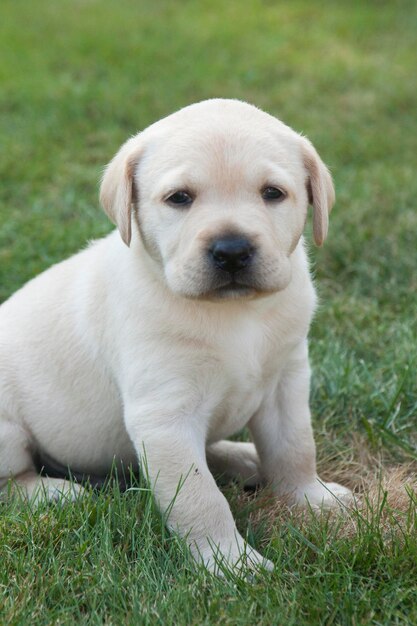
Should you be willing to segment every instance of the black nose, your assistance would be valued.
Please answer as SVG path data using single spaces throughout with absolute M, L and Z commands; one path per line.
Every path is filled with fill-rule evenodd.
M 228 236 L 223 238 L 215 240 L 210 247 L 209 252 L 216 266 L 221 269 L 228 272 L 233 273 L 247 267 L 254 253 L 254 247 L 246 238 L 237 236 Z

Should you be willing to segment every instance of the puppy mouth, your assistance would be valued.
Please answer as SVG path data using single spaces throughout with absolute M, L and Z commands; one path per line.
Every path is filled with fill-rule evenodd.
M 288 280 L 282 286 L 276 275 L 280 278 L 279 274 L 274 267 L 270 268 L 266 266 L 263 271 L 257 271 L 257 268 L 235 272 L 228 272 L 219 270 L 215 271 L 211 268 L 201 268 L 200 273 L 196 274 L 195 269 L 191 267 L 186 267 L 183 274 L 184 282 L 177 285 L 172 284 L 173 291 L 184 297 L 194 300 L 209 301 L 242 300 L 251 300 L 269 296 L 286 287 Z
M 252 296 L 258 291 L 254 286 L 240 282 L 236 280 L 232 277 L 228 282 L 222 285 L 211 290 L 207 295 L 212 298 L 217 299 L 234 299 L 248 297 Z

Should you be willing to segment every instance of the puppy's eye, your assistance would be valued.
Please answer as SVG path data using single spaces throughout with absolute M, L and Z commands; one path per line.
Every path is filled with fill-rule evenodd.
M 284 192 L 280 189 L 276 187 L 270 186 L 266 187 L 262 190 L 262 198 L 266 201 L 278 201 L 283 200 L 286 196 L 285 192 Z
M 182 207 L 186 206 L 191 205 L 193 201 L 193 197 L 187 191 L 179 190 L 172 194 L 167 198 L 166 197 L 166 202 L 172 205 L 177 206 L 182 206 Z

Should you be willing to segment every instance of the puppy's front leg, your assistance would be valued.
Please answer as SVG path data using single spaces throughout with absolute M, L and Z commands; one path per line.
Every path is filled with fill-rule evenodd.
M 310 372 L 307 343 L 303 342 L 294 351 L 286 365 L 274 394 L 268 399 L 258 413 L 251 420 L 250 427 L 260 458 L 262 472 L 264 477 L 272 486 L 277 495 L 284 495 L 297 504 L 309 504 L 313 507 L 336 507 L 340 501 L 348 503 L 352 496 L 350 490 L 335 483 L 322 483 L 316 474 L 316 454 L 310 416 L 309 401 Z
M 194 420 L 189 420 L 183 415 L 176 417 L 172 415 L 144 414 L 143 409 L 132 406 L 126 411 L 126 425 L 152 487 L 161 512 L 166 514 L 169 528 L 186 538 L 194 558 L 215 573 L 220 573 L 219 562 L 226 568 L 263 567 L 271 570 L 273 565 L 247 544 L 238 532 L 227 501 L 218 488 L 208 468 L 205 455 L 205 436 L 199 430 Z

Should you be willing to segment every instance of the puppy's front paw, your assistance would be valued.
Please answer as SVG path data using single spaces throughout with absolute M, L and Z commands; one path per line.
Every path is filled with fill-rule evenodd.
M 248 544 L 241 538 L 234 541 L 222 542 L 219 546 L 211 545 L 202 552 L 193 550 L 194 557 L 198 562 L 206 567 L 209 571 L 218 576 L 224 576 L 228 571 L 238 575 L 246 575 L 251 572 L 270 571 L 274 569 L 273 563 L 264 557 Z
M 353 504 L 354 500 L 354 496 L 350 489 L 336 483 L 324 483 L 317 478 L 313 483 L 296 490 L 295 497 L 297 504 L 304 506 L 309 506 L 314 509 L 330 509 L 347 507 Z

